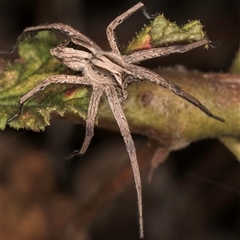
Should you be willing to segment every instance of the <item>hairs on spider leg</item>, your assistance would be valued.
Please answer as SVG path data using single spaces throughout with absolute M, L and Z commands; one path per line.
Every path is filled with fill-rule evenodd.
M 80 150 L 76 150 L 74 151 L 65 157 L 65 160 L 70 163 L 71 163 L 74 158 L 77 157 L 81 159 L 83 156 L 83 154 L 80 154 L 79 151 Z
M 37 34 L 37 32 L 26 32 L 25 34 L 21 34 L 16 41 L 9 50 L 3 50 L 5 51 L 0 50 L 0 54 L 8 54 L 12 53 L 16 51 L 18 47 L 20 42 L 21 42 L 21 40 L 27 36 L 31 36 L 31 37 Z
M 151 20 L 152 19 L 153 19 L 159 15 L 159 13 L 153 14 L 149 13 L 145 7 L 143 6 L 142 5 L 141 10 L 142 12 L 146 18 Z
M 217 48 L 221 46 L 222 45 L 222 41 L 219 39 L 215 41 L 210 41 L 209 44 L 210 47 L 213 48 Z

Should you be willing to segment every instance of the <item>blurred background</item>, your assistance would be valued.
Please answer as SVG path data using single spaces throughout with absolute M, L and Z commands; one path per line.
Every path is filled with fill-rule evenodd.
M 1 222 L 2 239 L 10 240 L 15 239 L 72 239 L 106 240 L 111 239 L 138 239 L 137 200 L 128 158 L 122 138 L 120 134 L 96 128 L 94 138 L 85 156 L 81 159 L 77 158 L 71 163 L 66 163 L 63 158 L 74 149 L 78 149 L 84 139 L 85 127 L 59 120 L 53 120 L 50 127 L 40 133 L 23 130 L 18 131 L 8 128 L 1 133 Z M 156 144 L 142 136 L 133 135 L 138 151 L 138 159 L 144 158 L 147 162 L 142 169 L 144 222 L 146 239 L 153 240 L 162 239 L 166 240 L 187 239 L 234 240 L 240 238 L 240 166 L 234 156 L 217 140 L 205 140 L 194 143 L 183 150 L 171 153 L 167 160 L 155 170 L 151 184 L 147 182 L 151 157 L 156 149 Z M 206 1 L 142 0 L 150 13 L 164 13 L 165 17 L 180 24 L 184 24 L 189 20 L 200 19 L 209 38 L 214 41 L 221 41 L 220 47 L 206 51 L 198 49 L 191 52 L 145 62 L 144 66 L 151 68 L 181 64 L 190 69 L 196 69 L 208 72 L 227 72 L 239 47 L 240 6 L 238 0 Z M 45 23 L 60 22 L 71 25 L 91 38 L 104 49 L 110 50 L 105 33 L 106 26 L 118 15 L 134 5 L 138 1 L 131 1 L 61 0 L 18 0 L 0 0 L 0 49 L 9 49 L 24 28 Z M 125 46 L 147 21 L 140 11 L 124 22 L 116 31 L 122 46 Z M 17 58 L 17 53 L 7 56 L 10 60 Z

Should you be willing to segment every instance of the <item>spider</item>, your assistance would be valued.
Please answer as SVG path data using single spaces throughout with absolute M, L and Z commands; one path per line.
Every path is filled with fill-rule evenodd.
M 19 99 L 19 111 L 7 121 L 9 123 L 22 114 L 23 104 L 35 94 L 51 84 L 71 84 L 88 85 L 92 86 L 92 92 L 89 104 L 86 120 L 86 131 L 84 141 L 80 150 L 76 150 L 66 157 L 67 161 L 77 155 L 83 155 L 86 151 L 94 134 L 94 126 L 101 96 L 105 93 L 112 111 L 124 140 L 131 164 L 136 188 L 138 203 L 139 224 L 140 238 L 144 238 L 143 224 L 142 201 L 142 188 L 139 168 L 137 161 L 136 151 L 127 120 L 121 107 L 121 102 L 127 98 L 126 88 L 131 81 L 141 81 L 146 79 L 172 91 L 175 94 L 195 105 L 209 116 L 220 121 L 224 121 L 223 119 L 213 114 L 195 98 L 173 83 L 165 79 L 157 73 L 135 64 L 148 59 L 167 55 L 173 53 L 182 53 L 211 42 L 206 38 L 202 40 L 184 45 L 179 45 L 148 49 L 142 50 L 126 55 L 121 55 L 114 29 L 132 14 L 141 9 L 144 15 L 150 20 L 153 16 L 146 11 L 143 3 L 139 2 L 128 10 L 114 19 L 108 26 L 106 30 L 107 38 L 112 51 L 104 51 L 93 41 L 89 38 L 70 26 L 59 23 L 55 23 L 47 25 L 42 25 L 26 28 L 18 38 L 11 51 L 15 50 L 23 37 L 30 32 L 35 32 L 45 30 L 58 30 L 69 37 L 69 39 L 50 50 L 51 55 L 57 58 L 66 66 L 71 69 L 81 73 L 81 75 L 54 75 L 47 78 Z M 73 45 L 81 47 L 81 51 L 71 46 Z

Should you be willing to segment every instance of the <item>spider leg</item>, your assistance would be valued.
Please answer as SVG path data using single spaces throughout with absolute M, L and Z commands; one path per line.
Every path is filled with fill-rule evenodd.
M 123 21 L 129 17 L 134 13 L 140 9 L 141 9 L 143 13 L 147 19 L 151 19 L 155 17 L 160 14 L 149 14 L 143 3 L 140 2 L 138 3 L 116 18 L 108 25 L 106 32 L 108 41 L 113 52 L 120 54 L 117 37 L 114 31 L 118 25 L 120 25 Z
M 19 108 L 18 112 L 7 120 L 7 124 L 8 123 L 12 121 L 21 115 L 23 110 L 23 105 L 24 103 L 38 92 L 42 90 L 47 86 L 51 84 L 82 84 L 89 85 L 91 84 L 91 80 L 89 77 L 85 76 L 81 77 L 82 76 L 66 75 L 54 75 L 49 77 L 35 87 L 19 99 Z
M 118 48 L 118 43 L 116 35 L 114 31 L 117 26 L 121 24 L 124 20 L 143 7 L 144 6 L 143 3 L 139 2 L 128 10 L 122 14 L 120 15 L 111 22 L 108 26 L 106 30 L 107 38 L 110 46 L 113 52 L 120 54 L 119 47 Z
M 142 50 L 137 51 L 129 55 L 124 55 L 123 57 L 124 61 L 125 61 L 129 63 L 137 63 L 146 60 L 168 55 L 174 53 L 183 53 L 193 49 L 209 43 L 210 42 L 206 37 L 205 39 L 195 42 L 184 45 L 176 45 L 165 47 L 152 48 L 148 49 Z
M 145 17 L 150 20 L 158 16 L 159 14 L 160 13 L 154 14 L 150 14 L 145 7 L 146 6 L 142 6 L 141 9 Z
M 142 80 L 147 79 L 165 88 L 166 88 L 170 89 L 173 93 L 177 95 L 191 103 L 198 107 L 201 110 L 210 117 L 222 122 L 226 121 L 224 119 L 213 114 L 200 102 L 195 98 L 191 95 L 180 88 L 180 87 L 173 83 L 163 78 L 163 77 L 156 73 L 145 68 L 139 66 L 133 65 L 131 65 L 132 71 L 132 75 Z
M 95 120 L 97 113 L 100 100 L 101 96 L 102 96 L 103 90 L 100 86 L 95 86 L 94 85 L 93 90 L 89 104 L 87 117 L 86 122 L 86 132 L 84 141 L 82 146 L 80 150 L 76 150 L 69 154 L 69 155 L 64 159 L 69 160 L 78 155 L 84 155 L 88 148 L 92 138 L 94 134 L 94 128 Z
M 129 128 L 128 123 L 121 106 L 119 102 L 118 96 L 116 90 L 114 86 L 108 86 L 106 85 L 104 89 L 108 99 L 110 107 L 117 122 L 124 140 L 130 159 L 132 167 L 134 178 L 137 193 L 138 203 L 139 220 L 140 230 L 140 238 L 143 238 L 143 223 L 142 204 L 142 188 L 140 174 L 139 168 L 137 160 L 136 152 L 134 144 Z
M 88 48 L 91 51 L 92 48 L 97 49 L 101 49 L 95 42 L 77 30 L 68 25 L 67 25 L 60 23 L 51 23 L 53 24 L 45 25 L 41 25 L 33 27 L 29 27 L 24 30 L 17 39 L 16 43 L 13 46 L 9 51 L 1 51 L 1 53 L 9 53 L 14 52 L 17 48 L 22 39 L 27 35 L 32 32 L 33 33 L 38 31 L 51 30 L 58 30 L 62 33 L 68 36 L 72 41 L 75 39 L 77 39 L 86 45 L 84 47 Z
M 96 48 L 96 47 L 91 46 L 90 47 L 88 43 L 84 42 L 80 39 L 76 38 L 72 38 L 71 41 L 75 44 L 79 46 L 80 46 L 84 47 L 90 51 L 94 54 L 95 54 L 99 51 L 101 51 L 100 47 Z

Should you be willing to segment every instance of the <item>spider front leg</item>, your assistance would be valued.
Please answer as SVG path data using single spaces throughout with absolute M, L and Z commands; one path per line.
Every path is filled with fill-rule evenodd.
M 8 123 L 12 121 L 21 115 L 23 110 L 23 104 L 33 96 L 40 91 L 46 89 L 44 88 L 51 84 L 80 84 L 89 85 L 91 84 L 91 80 L 90 78 L 86 76 L 80 77 L 81 76 L 67 75 L 54 75 L 49 77 L 35 87 L 19 99 L 19 109 L 17 113 L 7 120 L 7 124 Z
M 142 188 L 140 174 L 136 153 L 135 147 L 129 128 L 127 120 L 122 109 L 121 105 L 119 101 L 117 92 L 114 86 L 106 85 L 104 89 L 107 96 L 110 107 L 119 127 L 120 131 L 122 135 L 128 152 L 132 167 L 137 194 L 138 202 L 139 221 L 140 229 L 140 238 L 144 237 L 143 223 L 142 202 Z
M 121 24 L 124 20 L 130 16 L 135 12 L 142 8 L 144 6 L 143 3 L 139 2 L 128 10 L 122 14 L 120 15 L 111 22 L 108 26 L 106 30 L 107 38 L 110 46 L 113 52 L 120 54 L 119 47 L 118 48 L 118 43 L 116 35 L 114 31 L 117 26 Z
M 13 46 L 9 51 L 0 51 L 0 53 L 10 53 L 15 51 L 22 39 L 26 37 L 26 35 L 40 31 L 49 30 L 57 30 L 66 35 L 70 38 L 73 43 L 75 39 L 77 39 L 84 44 L 84 48 L 85 47 L 91 51 L 94 50 L 101 50 L 101 48 L 92 40 L 77 30 L 68 25 L 67 25 L 60 23 L 51 23 L 53 24 L 45 25 L 41 25 L 27 28 L 21 33 L 16 42 Z
M 110 46 L 113 52 L 120 54 L 119 46 L 118 45 L 118 41 L 116 35 L 114 31 L 118 25 L 120 25 L 122 22 L 140 9 L 141 9 L 146 18 L 151 19 L 157 16 L 159 14 L 153 14 L 153 15 L 148 13 L 143 3 L 139 2 L 128 10 L 113 20 L 108 26 L 106 30 L 107 38 Z
M 87 117 L 86 122 L 86 129 L 85 138 L 82 146 L 80 150 L 75 150 L 64 159 L 69 160 L 78 155 L 84 155 L 88 148 L 92 138 L 94 134 L 94 129 L 95 121 L 97 113 L 100 100 L 101 96 L 102 96 L 103 90 L 100 86 L 95 86 L 94 85 L 93 90 L 89 104 Z

